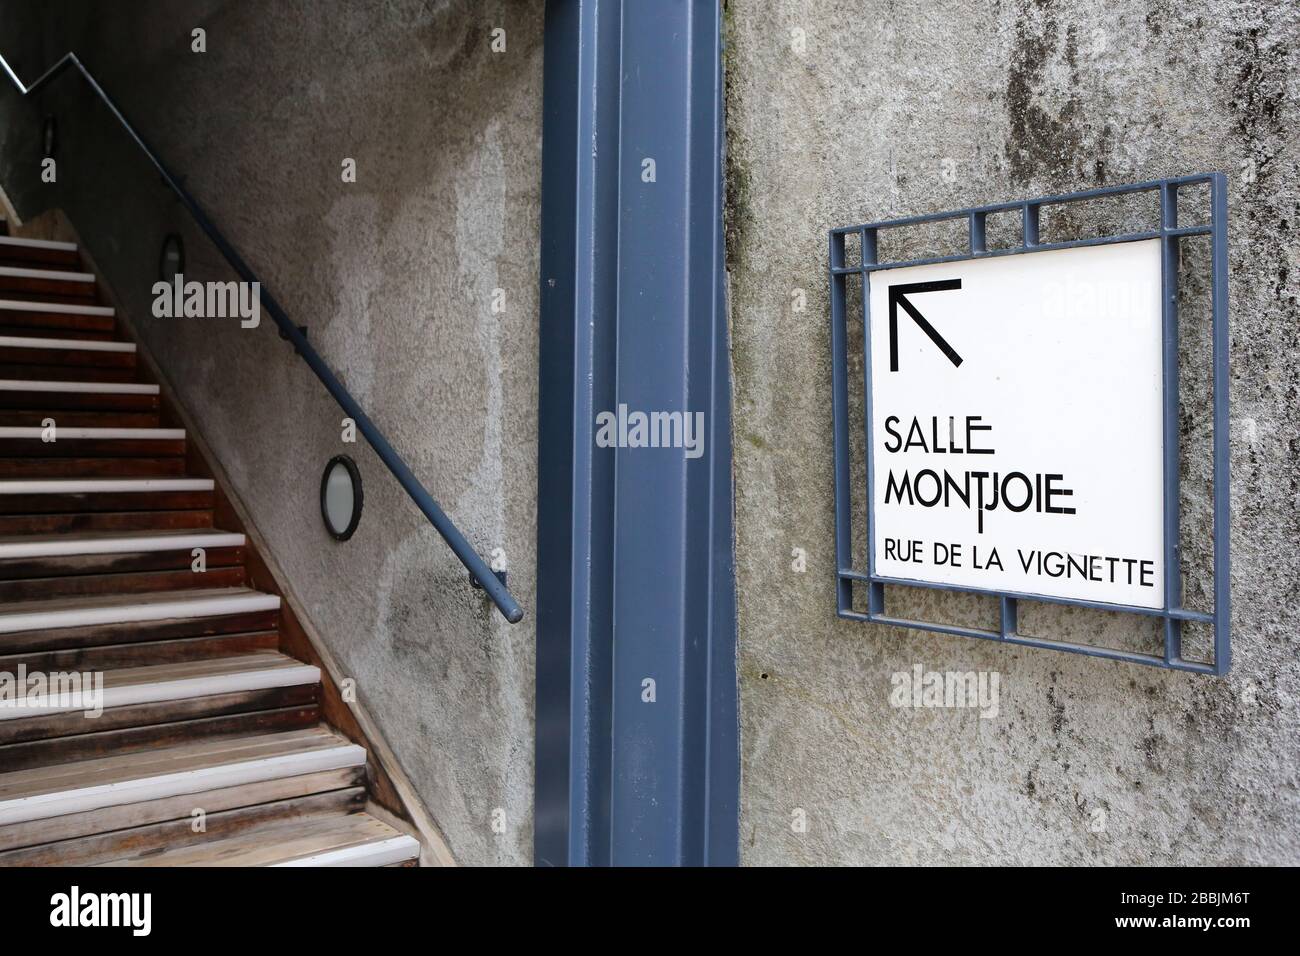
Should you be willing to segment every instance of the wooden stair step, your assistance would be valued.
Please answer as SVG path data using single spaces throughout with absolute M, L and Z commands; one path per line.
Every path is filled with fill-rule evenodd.
M 363 786 L 348 786 L 244 806 L 216 810 L 205 802 L 204 828 L 196 833 L 191 816 L 159 822 L 147 822 L 117 830 L 0 852 L 0 866 L 89 866 L 126 858 L 138 858 L 178 849 L 200 843 L 207 844 L 244 833 L 258 826 L 328 814 L 339 815 L 363 811 L 366 804 L 366 792 Z
M 76 382 L 136 383 L 138 368 L 127 366 L 107 367 L 93 366 L 81 366 L 70 364 L 32 364 L 30 355 L 23 356 L 20 360 L 15 360 L 16 351 L 12 351 L 0 357 L 0 379 L 25 379 Z
M 98 382 L 20 379 L 0 380 L 0 408 L 18 410 L 93 411 L 158 413 L 160 405 L 160 394 L 158 386 L 132 382 Z
M 184 456 L 170 456 L 163 457 L 118 457 L 80 458 L 73 456 L 60 458 L 32 457 L 13 459 L 0 458 L 0 478 L 29 478 L 62 477 L 73 474 L 83 477 L 155 477 L 166 476 L 183 477 L 186 467 Z
M 355 766 L 185 794 L 0 827 L 0 865 L 57 865 L 68 841 L 86 838 L 100 839 L 112 855 L 112 842 L 115 837 L 125 838 L 124 842 L 129 848 L 133 834 L 144 833 L 146 842 L 152 842 L 148 829 L 176 824 L 190 830 L 193 823 L 192 811 L 198 806 L 204 810 L 210 823 L 220 815 L 236 811 L 259 814 L 261 808 L 272 808 L 319 795 L 362 789 L 365 783 L 365 766 Z
M 74 270 L 40 267 L 34 264 L 26 266 L 0 266 L 0 291 L 7 295 L 20 297 L 43 296 L 74 301 L 81 299 L 93 300 L 96 293 L 96 280 L 93 274 Z
M 106 342 L 120 341 L 114 329 L 83 328 L 79 317 L 51 317 L 62 321 L 48 321 L 35 313 L 11 313 L 0 315 L 0 336 L 11 337 L 25 337 L 38 336 L 49 339 L 85 340 Z M 75 320 L 70 323 L 67 319 Z
M 0 457 L 144 457 L 162 455 L 183 455 L 185 451 L 185 430 L 176 428 L 121 428 L 59 427 L 56 420 L 52 441 L 43 440 L 49 433 L 42 427 L 0 426 Z
M 79 534 L 15 535 L 0 537 L 0 583 L 38 578 L 66 577 L 74 581 L 81 577 L 155 571 L 184 570 L 193 573 L 194 549 L 202 549 L 206 572 L 219 568 L 244 567 L 246 539 L 242 534 L 216 530 L 183 530 L 127 534 L 107 532 L 88 532 Z
M 26 335 L 17 336 L 0 336 L 0 349 L 24 349 L 42 351 L 79 351 L 109 353 L 126 353 L 135 354 L 137 349 L 135 344 L 127 341 L 92 339 L 72 339 L 57 337 Z
M 205 568 L 201 573 L 191 567 L 129 571 L 116 571 L 104 574 L 61 574 L 45 577 L 28 577 L 0 581 L 0 604 L 36 599 L 68 598 L 111 594 L 115 596 L 164 592 L 185 592 L 199 586 L 210 588 L 244 587 L 248 582 L 247 571 L 242 565 Z
M 273 686 L 242 686 L 218 673 L 208 692 L 190 696 L 163 695 L 169 699 L 111 705 L 90 720 L 82 709 L 62 712 L 43 709 L 14 719 L 0 720 L 0 766 L 12 771 L 161 748 L 203 740 L 314 728 L 320 721 L 319 682 L 282 683 L 284 679 L 255 681 Z M 194 652 L 208 653 L 189 662 L 213 666 L 213 661 L 234 659 L 229 648 L 246 643 L 249 654 L 276 654 L 274 632 L 269 646 L 252 646 L 259 635 L 248 635 L 220 642 L 214 654 L 210 639 L 191 640 Z M 58 655 L 57 666 L 35 667 L 39 670 L 94 670 L 100 649 L 90 648 L 75 656 L 80 663 L 67 667 L 67 652 Z M 130 649 L 160 655 L 150 666 L 176 668 L 182 661 L 168 654 L 176 649 L 145 645 Z M 10 672 L 17 674 L 22 657 L 0 659 Z M 144 671 L 150 668 L 136 666 L 116 669 Z M 185 688 L 169 687 L 155 690 L 174 692 Z M 46 664 L 38 657 L 32 663 Z
M 17 632 L 0 636 L 0 655 L 24 655 L 96 647 L 116 647 L 125 648 L 150 642 L 207 637 L 215 637 L 278 629 L 279 608 L 201 617 L 173 618 L 156 621 L 114 623 Z
M 24 535 L 0 537 L 0 578 L 4 577 L 5 562 L 12 559 L 21 559 L 176 551 L 190 552 L 195 547 L 209 550 L 244 547 L 247 538 L 241 533 L 214 530 L 198 532 L 182 531 L 132 535 L 120 535 L 109 533 L 89 533 L 77 536 L 59 535 Z
M 17 602 L 5 605 L 0 611 L 0 635 L 71 628 L 222 616 L 279 610 L 280 597 L 245 588 L 219 588 L 131 595 L 104 595 L 93 597 Z M 5 648 L 6 640 L 0 636 L 0 650 Z
M 157 408 L 137 411 L 105 409 L 89 410 L 49 406 L 37 408 L 7 409 L 0 403 L 0 426 L 17 427 L 41 427 L 46 420 L 53 420 L 58 427 L 119 428 L 157 428 L 160 424 L 160 412 Z
M 88 339 L 115 335 L 118 329 L 115 311 L 112 307 L 89 305 L 72 305 L 0 298 L 0 327 L 31 330 L 20 334 L 52 336 L 56 333 L 74 337 L 82 335 Z
M 7 367 L 29 366 L 33 368 L 67 367 L 73 369 L 92 369 L 96 374 L 119 370 L 133 373 L 137 358 L 136 353 L 120 350 L 101 350 L 84 348 L 89 344 L 113 345 L 124 344 L 114 341 L 74 340 L 44 338 L 42 346 L 7 344 L 0 343 L 0 362 Z M 78 348 L 58 348 L 49 343 L 66 342 L 77 344 Z M 9 336 L 8 341 L 22 341 L 23 337 Z
M 160 403 L 157 395 L 80 392 L 59 393 L 35 391 L 11 391 L 0 388 L 0 408 L 12 412 L 53 411 L 57 420 L 58 413 L 75 413 L 160 414 Z M 33 425 L 37 422 L 22 421 L 5 424 Z M 76 425 L 83 423 L 72 421 L 64 423 Z M 118 383 L 102 383 L 108 385 Z
M 90 303 L 62 303 L 46 302 L 0 296 L 0 318 L 16 313 L 34 313 L 47 316 L 74 316 L 98 320 L 115 319 L 116 313 L 113 307 Z
M 43 263 L 50 267 L 72 268 L 81 265 L 76 243 L 7 236 L 0 236 L 0 264 L 16 264 Z
M 365 784 L 365 766 L 356 766 L 274 779 L 88 811 L 0 827 L 0 865 L 57 865 L 66 841 L 96 836 L 109 840 L 118 835 L 128 837 L 146 827 L 178 823 L 189 829 L 193 822 L 192 810 L 201 806 L 210 821 L 217 815 L 234 810 L 268 807 L 316 795 L 363 788 Z
M 0 480 L 0 496 L 10 495 L 25 496 L 120 493 L 142 494 L 160 492 L 213 491 L 215 486 L 213 479 L 201 478 L 174 478 L 88 479 L 74 478 L 27 480 Z
M 113 708 L 92 721 L 77 713 L 50 715 L 0 722 L 0 759 L 8 772 L 174 746 L 200 740 L 294 731 L 317 726 L 321 720 L 318 685 L 295 685 L 284 688 L 273 688 Z
M 89 339 L 76 339 L 42 336 L 10 336 L 0 336 L 0 362 L 12 365 L 51 366 L 90 366 L 97 369 L 116 368 L 134 369 L 137 357 L 135 343 L 117 340 Z
M 102 479 L 69 478 L 24 480 L 0 479 L 0 514 L 44 514 L 68 512 L 210 509 L 214 502 L 214 483 L 209 478 L 160 478 Z
M 66 495 L 0 495 L 0 515 L 45 515 L 69 513 L 206 510 L 213 508 L 215 497 L 213 491 L 161 491 L 147 494 L 133 493 L 73 493 Z
M 324 728 L 202 741 L 190 744 L 0 774 L 0 826 L 238 786 L 287 777 L 363 766 L 366 760 L 365 749 Z
M 84 670 L 107 670 L 248 654 L 279 648 L 279 636 L 276 630 L 255 630 L 251 631 L 175 638 L 126 644 L 89 645 L 0 656 L 0 672 L 16 673 L 17 666 L 24 665 L 29 670 L 59 671 Z
M 185 430 L 176 428 L 56 428 L 54 443 L 75 440 L 118 441 L 183 441 L 185 437 Z M 0 427 L 0 439 L 41 441 L 45 430 L 40 427 L 8 427 Z
M 179 529 L 207 529 L 212 527 L 213 515 L 211 509 L 151 511 L 83 512 L 40 514 L 0 515 L 0 536 L 28 534 L 41 535 L 62 532 L 72 534 L 108 531 L 123 533 L 130 532 L 154 532 Z
M 320 683 L 320 669 L 273 651 L 245 655 L 102 671 L 103 682 L 98 701 L 81 693 L 34 696 L 4 703 L 0 708 L 0 722 L 91 709 L 96 703 L 105 710 L 136 705 L 189 699 L 281 687 Z
M 256 826 L 238 835 L 192 843 L 173 849 L 141 853 L 95 864 L 101 866 L 383 866 L 419 858 L 419 844 L 414 838 L 365 813 L 314 816 Z
M 159 396 L 160 388 L 157 384 L 139 383 L 112 383 L 65 381 L 60 380 L 48 381 L 25 379 L 0 381 L 0 391 L 29 392 L 42 392 L 68 394 L 88 393 L 93 394 L 125 394 Z

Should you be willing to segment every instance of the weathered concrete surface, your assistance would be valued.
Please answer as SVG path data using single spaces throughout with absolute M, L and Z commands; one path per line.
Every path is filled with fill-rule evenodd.
M 1289 4 L 1021 0 L 911 4 L 731 0 L 728 6 L 729 236 L 734 347 L 744 783 L 743 845 L 746 862 L 1296 862 L 1298 853 L 1298 587 L 1297 220 L 1297 10 Z M 1232 180 L 1234 673 L 1221 680 L 835 621 L 834 610 L 825 229 L 850 222 L 1206 169 L 1224 169 Z M 80 2 L 0 3 L 3 51 L 30 78 L 68 48 L 77 49 L 205 203 L 474 541 L 506 550 L 516 593 L 532 607 L 541 4 Z M 339 445 L 337 410 L 269 327 L 248 333 L 217 323 L 140 321 L 149 342 L 219 453 L 280 561 L 464 862 L 526 862 L 531 854 L 532 630 L 505 627 L 462 587 L 459 566 L 364 447 Z M 161 234 L 184 231 L 196 279 L 218 274 L 214 257 L 82 89 L 71 83 L 52 91 L 67 161 L 58 188 L 35 184 L 39 109 L 0 93 L 0 180 L 25 213 L 65 205 L 138 319 L 146 317 Z M 933 670 L 997 670 L 1002 676 L 1000 714 L 889 708 L 890 675 L 919 663 Z M 367 481 L 366 515 L 353 542 L 336 546 L 321 531 L 315 500 L 320 467 L 340 449 L 356 454 Z M 1075 613 L 1035 621 L 1049 635 L 1140 645 L 1147 636 L 1129 622 Z M 988 608 L 934 600 L 928 611 L 979 618 Z M 487 30 L 507 27 L 507 54 L 490 54 Z M 192 27 L 208 29 L 208 54 L 188 52 Z M 358 159 L 359 182 L 339 182 L 342 157 Z M 488 296 L 506 288 L 508 311 L 493 317 Z M 791 289 L 808 290 L 807 312 L 791 313 Z M 793 547 L 808 550 L 808 573 L 791 571 Z M 506 834 L 490 831 L 494 807 L 505 809 Z M 807 833 L 792 831 L 793 810 L 807 812 Z M 806 31 L 805 53 L 790 49 L 794 28 Z
M 1300 861 L 1300 706 L 1299 406 L 1300 332 L 1296 311 L 1300 207 L 1300 9 L 1293 3 L 1099 0 L 990 0 L 910 4 L 821 0 L 728 0 L 729 233 L 736 410 L 736 463 L 744 787 L 742 843 L 746 863 L 1279 863 Z M 1233 671 L 1225 680 L 841 621 L 835 617 L 826 229 L 863 221 L 1206 170 L 1227 171 L 1231 183 Z M 1001 672 L 1000 716 L 984 721 L 971 711 L 891 709 L 889 676 L 916 663 L 928 669 Z M 1039 614 L 1033 626 L 1048 637 L 1142 645 L 1151 629 L 1083 613 Z M 988 619 L 988 607 L 932 599 L 926 612 Z M 1189 382 L 1204 382 L 1204 351 L 1184 349 Z M 1187 464 L 1188 506 L 1199 496 L 1204 464 Z M 1205 439 L 1189 404 L 1185 433 L 1192 443 Z M 808 573 L 792 572 L 792 548 L 808 550 Z M 808 290 L 807 312 L 791 312 L 795 288 Z M 806 812 L 807 833 L 792 828 L 798 808 Z M 792 49 L 796 29 L 807 36 L 803 54 Z
M 537 269 L 541 116 L 541 5 L 524 2 L 160 2 L 0 4 L 3 50 L 29 82 L 68 48 L 77 51 L 245 256 L 458 525 L 481 550 L 503 549 L 514 592 L 528 610 L 534 606 Z M 244 332 L 234 321 L 152 319 L 149 310 L 161 238 L 172 229 L 186 237 L 188 279 L 224 278 L 218 257 L 78 80 L 62 79 L 42 103 L 60 117 L 59 184 L 38 184 L 38 108 L 0 93 L 4 186 L 25 215 L 64 206 L 222 462 L 309 614 L 343 665 L 462 863 L 531 862 L 533 643 L 532 625 L 507 626 L 479 593 L 469 590 L 460 564 L 364 443 L 342 444 L 339 409 L 265 319 L 261 328 Z M 365 481 L 365 511 L 355 538 L 341 545 L 325 535 L 317 506 L 321 469 L 338 452 L 356 457 Z M 194 27 L 206 29 L 207 53 L 190 52 Z M 344 157 L 357 160 L 357 183 L 340 181 Z M 494 27 L 506 28 L 505 53 L 490 48 Z M 505 312 L 491 311 L 495 289 L 505 290 Z M 503 810 L 504 833 L 492 829 L 495 809 Z

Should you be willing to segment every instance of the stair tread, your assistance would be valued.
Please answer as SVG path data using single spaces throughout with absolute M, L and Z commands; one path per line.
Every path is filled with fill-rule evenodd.
M 76 339 L 52 337 L 0 335 L 0 348 L 22 348 L 112 352 L 135 353 L 136 346 L 133 342 L 97 339 Z
M 0 479 L 0 495 L 67 494 L 90 493 L 139 493 L 155 491 L 213 491 L 216 483 L 211 479 L 197 478 L 156 477 L 152 478 L 126 478 L 120 479 L 86 478 L 8 479 Z
M 197 618 L 209 618 L 260 611 L 277 611 L 282 600 L 277 596 L 246 587 L 226 587 L 69 597 L 9 602 L 0 613 L 0 648 L 5 634 L 47 631 L 108 624 L 128 624 Z
M 186 661 L 103 670 L 102 699 L 98 702 L 103 709 L 192 699 L 258 690 L 320 683 L 319 668 L 273 650 Z M 59 701 L 39 700 L 32 706 L 12 704 L 0 708 L 0 720 L 29 718 L 86 710 L 96 702 L 92 699 L 69 698 Z
M 100 862 L 97 866 L 265 866 L 288 865 L 346 865 L 349 860 L 381 847 L 391 847 L 388 862 L 415 859 L 419 851 L 418 841 L 365 812 L 338 815 L 322 815 L 261 825 L 236 836 Z
M 11 535 L 0 535 L 0 560 L 8 559 L 123 554 L 208 548 L 244 547 L 248 543 L 245 534 L 217 529 L 189 529 L 181 528 L 150 531 L 133 534 L 114 531 L 89 531 L 70 533 Z
M 0 536 L 0 545 L 16 543 L 55 541 L 65 541 L 70 539 L 91 541 L 108 540 L 128 540 L 133 541 L 160 538 L 204 536 L 238 534 L 218 529 L 205 530 L 161 529 L 137 534 L 124 534 L 108 531 L 93 531 L 79 532 L 73 535 L 64 534 L 14 535 Z
M 93 274 L 84 272 L 59 269 L 47 269 L 23 267 L 0 266 L 0 277 L 26 278 L 73 282 L 78 283 L 95 283 L 95 278 Z
M 208 676 L 215 673 L 239 673 L 260 668 L 269 669 L 281 667 L 300 666 L 302 662 L 275 649 L 259 649 L 239 653 L 192 659 L 105 669 L 103 673 L 105 688 Z M 0 655 L 0 669 L 8 668 L 11 658 Z
M 54 434 L 58 441 L 81 439 L 114 440 L 118 439 L 157 440 L 183 440 L 186 436 L 185 429 L 147 428 L 59 427 Z M 38 426 L 29 427 L 19 426 L 0 426 L 0 438 L 25 439 L 41 439 L 47 430 Z
M 75 252 L 78 248 L 75 243 L 55 240 L 46 240 L 15 236 L 0 236 L 0 246 L 5 246 Z
M 197 602 L 228 597 L 271 596 L 251 588 L 237 587 L 233 588 L 201 588 L 173 591 L 146 592 L 140 594 L 106 595 L 49 599 L 38 599 L 8 603 L 0 611 L 0 620 L 10 616 L 48 610 L 67 610 L 102 606 L 107 607 L 127 605 L 181 602 Z
M 275 758 L 357 746 L 326 727 L 319 726 L 303 730 L 206 740 L 162 748 L 39 767 L 0 774 L 0 820 L 4 810 L 27 798 L 152 779 L 156 777 L 192 775 L 200 771 Z M 358 747 L 360 761 L 364 762 L 364 750 Z
M 119 687 L 168 681 L 187 680 L 221 674 L 233 674 L 256 670 L 265 670 L 291 668 L 306 666 L 300 661 L 276 651 L 261 651 L 248 654 L 109 670 L 104 672 L 105 688 Z
M 28 391 L 70 393 L 160 395 L 160 386 L 144 383 L 81 382 L 73 381 L 11 379 L 0 379 L 0 391 Z
M 103 306 L 47 302 L 20 299 L 0 298 L 0 311 L 19 311 L 42 312 L 53 314 L 107 316 L 115 316 L 115 311 L 114 307 Z

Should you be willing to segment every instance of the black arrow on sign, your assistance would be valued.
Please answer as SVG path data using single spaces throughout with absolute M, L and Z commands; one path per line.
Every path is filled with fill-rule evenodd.
M 955 366 L 960 366 L 964 360 L 906 297 L 907 294 L 961 289 L 961 279 L 943 280 L 893 285 L 889 290 L 890 371 L 898 371 L 898 307 L 903 309 Z

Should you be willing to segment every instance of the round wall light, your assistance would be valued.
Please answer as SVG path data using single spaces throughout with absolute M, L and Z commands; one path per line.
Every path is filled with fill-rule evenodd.
M 177 233 L 170 233 L 164 239 L 160 250 L 159 265 L 159 277 L 163 282 L 171 283 L 176 275 L 183 273 L 185 263 L 184 246 L 183 241 Z
M 345 541 L 352 537 L 359 523 L 363 505 L 363 493 L 361 477 L 355 462 L 347 455 L 338 455 L 328 462 L 322 476 L 320 492 L 320 503 L 323 520 L 327 530 L 336 540 Z
M 53 156 L 57 143 L 57 127 L 55 115 L 47 115 L 45 118 L 43 132 L 43 143 L 44 157 L 48 158 Z

